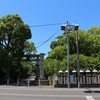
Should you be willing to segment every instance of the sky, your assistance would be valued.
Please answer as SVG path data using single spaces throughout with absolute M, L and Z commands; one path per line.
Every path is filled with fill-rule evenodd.
M 93 26 L 100 26 L 100 0 L 0 0 L 0 17 L 6 16 L 8 14 L 19 14 L 19 15 L 22 19 L 24 22 L 24 23 L 29 25 L 32 33 L 32 38 L 28 40 L 31 42 L 34 42 L 35 46 L 37 50 L 37 54 L 43 53 L 47 54 L 44 56 L 47 57 L 48 56 L 48 52 L 51 51 L 50 46 L 51 42 L 54 40 L 56 40 L 56 37 L 63 34 L 63 31 L 61 31 L 61 25 L 68 21 L 71 24 L 76 23 L 74 24 L 79 24 L 79 28 L 83 30 L 87 30 Z M 57 25 L 47 25 L 48 24 L 55 24 L 58 23 Z M 48 26 L 41 26 L 42 25 L 46 25 Z M 39 27 L 34 27 L 37 26 Z M 38 26 L 39 24 L 40 26 Z M 55 36 L 52 36 L 53 35 Z M 50 38 L 52 39 L 49 39 Z

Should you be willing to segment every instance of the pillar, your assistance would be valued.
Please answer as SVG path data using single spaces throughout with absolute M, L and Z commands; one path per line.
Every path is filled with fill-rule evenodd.
M 44 53 L 40 53 L 40 79 L 44 79 L 44 56 L 45 54 Z

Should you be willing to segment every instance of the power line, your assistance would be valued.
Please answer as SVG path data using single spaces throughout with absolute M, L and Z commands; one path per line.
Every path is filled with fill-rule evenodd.
M 36 44 L 40 44 L 46 41 L 40 41 L 42 42 L 34 43 L 36 46 Z
M 61 25 L 63 23 L 54 23 L 52 24 L 44 24 L 31 26 L 29 27 L 39 27 L 48 26 L 57 25 Z M 41 44 L 35 48 L 38 48 L 50 40 L 60 29 L 57 31 L 49 38 Z
M 61 29 L 58 30 L 49 38 L 41 44 L 35 48 L 38 48 L 47 42 L 57 33 L 59 33 L 57 32 Z
M 35 25 L 29 27 L 39 27 L 48 26 L 57 25 L 61 25 L 63 23 L 55 23 L 51 24 L 47 24 Z
M 41 44 L 46 41 L 42 41 L 40 42 L 34 43 L 35 45 L 40 44 Z M 56 39 L 54 38 L 49 41 L 53 40 L 52 41 Z

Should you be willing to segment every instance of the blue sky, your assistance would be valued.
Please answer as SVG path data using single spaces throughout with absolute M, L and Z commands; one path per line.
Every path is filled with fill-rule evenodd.
M 48 24 L 61 23 L 63 24 L 64 23 L 67 21 L 69 21 L 72 25 L 72 23 L 76 23 L 80 25 L 80 29 L 85 30 L 93 26 L 100 26 L 100 0 L 0 0 L 0 17 L 4 16 L 8 14 L 19 14 L 21 18 L 22 18 L 25 23 L 31 26 Z M 34 42 L 36 47 L 37 47 L 42 43 L 52 36 L 57 30 L 59 30 L 52 38 L 52 39 L 47 42 L 43 45 L 38 48 L 37 49 L 38 52 L 36 53 L 44 53 L 46 54 L 45 58 L 47 56 L 47 52 L 50 51 L 50 44 L 57 36 L 62 34 L 64 32 L 60 30 L 59 31 L 61 24 L 57 25 L 48 26 L 40 27 L 31 27 L 32 34 L 32 38 L 28 41 Z

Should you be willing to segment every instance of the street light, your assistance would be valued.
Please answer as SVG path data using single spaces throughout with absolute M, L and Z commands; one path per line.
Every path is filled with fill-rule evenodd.
M 67 38 L 67 60 L 68 74 L 68 88 L 70 88 L 70 60 L 69 47 L 69 32 L 72 27 L 72 31 L 76 31 L 76 43 L 77 57 L 77 63 L 78 77 L 78 88 L 80 88 L 80 72 L 79 61 L 79 57 L 78 44 L 78 33 L 79 25 L 77 24 L 73 25 L 75 24 L 71 25 L 69 25 L 68 20 L 67 23 L 63 25 L 61 25 L 61 30 L 64 30 L 66 34 Z
M 80 69 L 79 60 L 79 56 L 78 43 L 78 33 L 79 25 L 77 24 L 74 25 L 73 23 L 73 31 L 76 31 L 76 45 L 77 57 L 77 73 L 78 77 L 77 75 L 78 79 L 78 88 L 80 88 Z
M 70 60 L 69 47 L 69 35 L 70 27 L 73 25 L 69 25 L 68 20 L 67 23 L 63 25 L 61 25 L 61 30 L 64 30 L 66 34 L 67 40 L 67 61 L 68 73 L 68 88 L 70 88 Z

